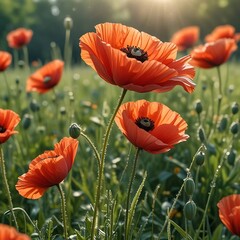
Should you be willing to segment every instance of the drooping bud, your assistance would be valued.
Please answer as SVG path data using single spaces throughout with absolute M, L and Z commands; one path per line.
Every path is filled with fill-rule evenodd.
M 230 130 L 232 134 L 237 134 L 239 130 L 239 122 L 233 122 L 230 127 Z
M 237 151 L 231 148 L 231 150 L 230 151 L 226 153 L 226 157 L 229 164 L 230 165 L 234 166 L 232 165 L 234 165 L 237 154 Z
M 197 208 L 195 202 L 193 200 L 189 200 L 185 205 L 183 211 L 185 216 L 188 220 L 192 220 L 195 217 Z
M 203 144 L 206 140 L 206 138 L 204 129 L 200 126 L 198 129 L 198 137 L 199 139 Z
M 29 114 L 24 114 L 23 118 L 22 119 L 22 123 L 23 129 L 28 129 L 29 128 L 31 124 L 32 118 Z
M 226 115 L 222 117 L 218 125 L 218 129 L 220 132 L 224 132 L 222 131 L 226 130 L 228 122 L 228 118 L 227 115 Z
M 197 100 L 195 103 L 195 110 L 199 115 L 201 113 L 203 109 L 202 104 L 200 100 Z
M 40 106 L 39 105 L 35 99 L 33 99 L 30 103 L 30 109 L 34 112 L 36 112 L 40 110 Z
M 184 182 L 184 189 L 187 195 L 189 196 L 193 195 L 193 194 L 195 190 L 195 183 L 193 179 L 189 177 L 185 179 Z
M 236 102 L 234 102 L 231 107 L 232 114 L 234 115 L 238 113 L 239 109 L 239 104 Z
M 195 161 L 198 166 L 199 166 L 203 165 L 205 158 L 205 153 L 203 151 L 199 151 L 195 156 Z
M 69 135 L 73 138 L 75 139 L 79 137 L 81 133 L 81 129 L 77 123 L 72 123 L 69 128 Z

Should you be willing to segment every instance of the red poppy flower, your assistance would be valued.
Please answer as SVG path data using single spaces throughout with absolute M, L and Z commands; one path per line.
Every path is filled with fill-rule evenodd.
M 35 91 L 40 93 L 44 93 L 50 90 L 59 83 L 60 80 L 62 75 L 64 64 L 64 62 L 60 60 L 53 60 L 42 67 L 36 71 L 27 79 L 26 90 L 27 92 L 31 91 Z
M 11 135 L 18 133 L 18 132 L 14 130 L 20 121 L 20 118 L 18 114 L 11 110 L 5 110 L 0 108 L 0 144 L 4 143 L 5 142 L 9 139 Z
M 30 236 L 29 238 L 26 234 L 19 233 L 15 228 L 4 224 L 0 224 L 0 239 L 3 240 L 30 240 Z
M 223 198 L 219 201 L 217 205 L 219 209 L 219 216 L 221 220 L 223 223 L 231 233 L 235 235 L 240 236 L 240 229 L 239 225 L 240 221 L 240 194 L 233 194 Z
M 221 25 L 217 27 L 212 31 L 212 32 L 205 37 L 205 41 L 207 42 L 211 42 L 215 41 L 219 39 L 226 38 L 230 38 L 235 40 L 238 41 L 240 40 L 240 35 L 239 33 L 235 33 L 235 28 L 231 25 Z
M 9 53 L 4 51 L 0 51 L 0 72 L 1 72 L 8 68 L 11 63 L 12 59 L 11 53 L 10 55 Z
M 192 61 L 191 59 L 191 64 L 197 67 L 204 68 L 210 68 L 218 66 L 222 64 L 228 60 L 231 55 L 237 48 L 237 46 L 235 40 L 231 39 L 219 39 L 219 40 L 196 47 L 191 53 Z
M 185 50 L 189 48 L 192 48 L 198 40 L 199 38 L 199 27 L 195 26 L 190 26 L 185 28 L 184 28 L 178 31 L 174 34 L 173 35 L 170 41 L 176 44 L 178 48 L 179 51 L 181 51 Z
M 100 77 L 110 84 L 117 85 L 125 89 L 132 90 L 138 92 L 150 92 L 148 91 L 164 92 L 169 91 L 177 85 L 181 86 L 188 92 L 193 92 L 195 85 L 192 80 L 195 74 L 194 68 L 189 64 L 190 56 L 185 56 L 181 59 L 175 60 L 177 53 L 177 48 L 175 44 L 171 43 L 164 43 L 158 39 L 144 32 L 140 32 L 136 29 L 119 24 L 109 23 L 96 25 L 96 33 L 87 33 L 80 38 L 81 58 L 98 73 Z
M 54 150 L 46 151 L 42 154 L 37 157 L 30 163 L 28 172 L 19 177 L 16 186 L 16 188 L 21 196 L 31 199 L 37 199 L 43 196 L 43 195 L 47 189 L 62 182 L 66 177 L 71 169 L 77 152 L 78 142 L 76 139 L 64 137 L 60 142 L 55 144 Z
M 187 123 L 183 120 L 179 114 L 173 111 L 166 106 L 160 103 L 156 102 L 149 102 L 145 100 L 139 100 L 135 102 L 128 102 L 122 105 L 119 110 L 115 118 L 115 122 L 121 131 L 133 145 L 146 151 L 154 154 L 166 152 L 173 148 L 175 144 L 186 140 L 189 136 L 184 133 L 187 127 Z
M 31 41 L 33 33 L 32 30 L 31 30 L 24 28 L 19 28 L 17 29 L 12 31 L 7 34 L 7 40 L 9 47 L 14 48 L 20 48 L 26 45 Z

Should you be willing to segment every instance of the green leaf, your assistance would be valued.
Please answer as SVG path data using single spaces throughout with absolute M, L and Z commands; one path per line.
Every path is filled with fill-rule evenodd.
M 167 220 L 174 226 L 174 227 L 180 235 L 184 238 L 188 240 L 192 240 L 191 236 L 183 230 L 180 226 L 170 219 Z

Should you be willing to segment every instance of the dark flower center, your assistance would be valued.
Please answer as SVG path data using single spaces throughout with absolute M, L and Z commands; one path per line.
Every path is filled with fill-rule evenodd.
M 43 81 L 46 85 L 47 84 L 51 81 L 51 77 L 49 76 L 45 76 Z
M 150 119 L 147 117 L 139 117 L 135 122 L 135 123 L 138 127 L 143 129 L 148 132 L 149 131 L 153 130 L 154 128 L 154 121 Z
M 0 133 L 4 133 L 6 130 L 7 129 L 2 126 L 0 126 Z
M 121 48 L 120 50 L 125 53 L 126 53 L 127 57 L 132 58 L 134 58 L 138 60 L 139 61 L 143 62 L 147 60 L 148 60 L 148 56 L 147 52 L 146 52 L 140 48 L 135 46 L 130 46 L 128 44 L 126 48 Z

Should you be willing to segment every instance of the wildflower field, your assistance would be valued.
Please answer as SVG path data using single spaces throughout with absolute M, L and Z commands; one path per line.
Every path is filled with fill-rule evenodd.
M 28 45 L 34 33 L 29 29 L 21 28 L 9 33 L 6 38 L 13 53 L 0 49 L 0 160 L 1 164 L 0 199 L 0 240 L 15 239 L 37 239 L 41 240 L 66 239 L 142 239 L 188 239 L 201 240 L 237 239 L 240 234 L 240 194 L 239 175 L 240 169 L 239 146 L 239 61 L 235 55 L 239 36 L 230 25 L 220 26 L 207 36 L 200 47 L 198 34 L 199 29 L 195 26 L 178 31 L 169 42 L 163 42 L 157 38 L 134 28 L 117 23 L 98 23 L 95 32 L 88 32 L 79 38 L 79 57 L 83 61 L 78 65 L 71 65 L 71 51 L 67 33 L 63 57 L 58 56 L 56 46 L 52 48 L 52 60 L 45 63 L 39 62 L 28 63 Z M 65 22 L 66 32 L 71 28 L 71 18 Z

